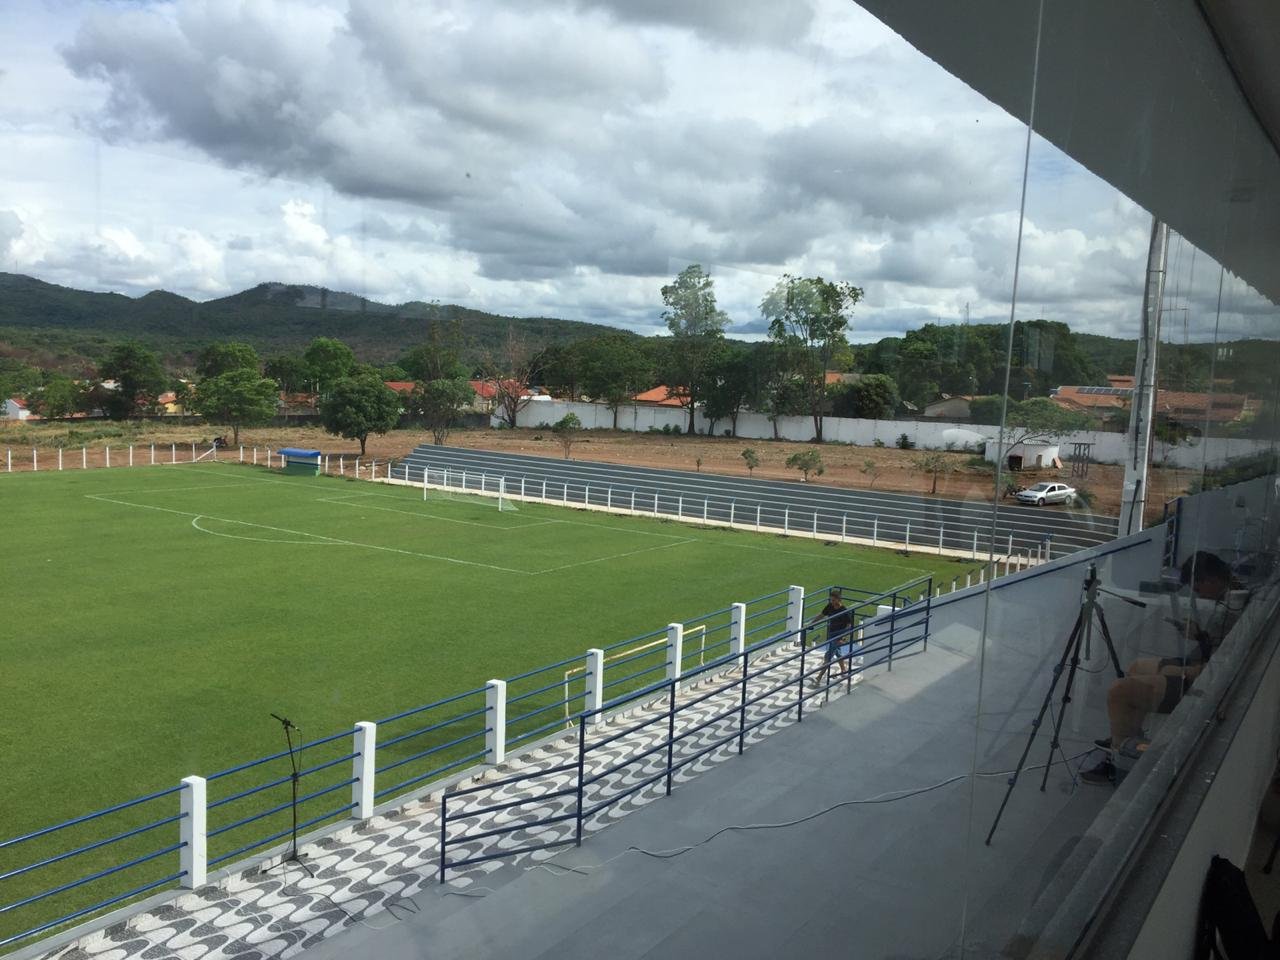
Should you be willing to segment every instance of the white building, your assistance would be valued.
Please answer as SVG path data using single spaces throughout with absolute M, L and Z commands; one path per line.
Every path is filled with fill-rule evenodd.
M 23 421 L 29 419 L 32 415 L 26 403 L 23 399 L 16 397 L 4 400 L 4 419 Z

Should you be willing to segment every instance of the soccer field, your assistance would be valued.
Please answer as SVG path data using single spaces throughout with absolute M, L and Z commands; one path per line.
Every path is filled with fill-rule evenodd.
M 411 488 L 331 478 L 294 477 L 253 467 L 207 464 L 17 475 L 0 479 L 0 535 L 7 571 L 0 633 L 5 721 L 0 756 L 6 774 L 0 819 L 5 838 L 274 752 L 282 745 L 271 711 L 290 717 L 313 739 L 517 674 L 800 583 L 811 590 L 835 583 L 881 591 L 928 572 L 950 577 L 963 568 L 947 559 L 522 503 L 516 512 L 500 512 L 492 498 L 449 498 Z M 102 860 L 84 861 L 45 878 L 73 876 Z

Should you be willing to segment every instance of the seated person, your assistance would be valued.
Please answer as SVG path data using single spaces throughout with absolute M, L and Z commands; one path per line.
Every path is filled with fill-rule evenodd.
M 1233 585 L 1230 566 L 1211 552 L 1199 551 L 1185 562 L 1181 569 L 1181 581 L 1192 586 L 1192 617 L 1185 622 L 1172 622 L 1197 643 L 1185 657 L 1139 659 L 1130 664 L 1124 677 L 1114 681 L 1108 691 L 1107 705 L 1111 735 L 1094 742 L 1107 750 L 1129 739 L 1141 737 L 1143 721 L 1149 713 L 1171 713 L 1234 624 L 1239 612 L 1230 609 L 1226 600 Z M 1115 766 L 1108 758 L 1080 775 L 1087 784 L 1115 783 Z M 1207 613 L 1197 611 L 1196 599 L 1212 601 L 1212 609 Z

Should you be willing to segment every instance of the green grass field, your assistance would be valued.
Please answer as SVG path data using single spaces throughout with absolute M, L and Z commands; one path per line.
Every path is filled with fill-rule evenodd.
M 493 500 L 423 499 L 420 490 L 326 478 L 298 478 L 235 465 L 201 464 L 0 477 L 0 542 L 6 563 L 0 634 L 4 717 L 0 753 L 6 784 L 0 798 L 4 838 L 271 753 L 282 745 L 272 711 L 291 717 L 310 740 L 506 677 L 799 583 L 813 590 L 834 582 L 877 591 L 933 571 L 949 580 L 960 567 L 952 560 L 529 504 L 500 513 Z M 0 883 L 0 905 L 172 841 L 171 827 Z M 0 851 L 0 873 L 105 834 L 97 823 L 50 840 Z M 0 925 L 0 936 L 128 887 L 124 880 L 114 886 L 58 896 Z M 176 796 L 130 811 L 112 830 L 175 813 Z M 175 857 L 164 857 L 129 879 L 135 886 L 170 869 Z M 247 772 L 237 789 L 280 774 L 277 764 Z M 236 837 L 211 840 L 210 855 L 235 847 Z M 338 756 L 350 743 L 343 739 L 315 757 Z

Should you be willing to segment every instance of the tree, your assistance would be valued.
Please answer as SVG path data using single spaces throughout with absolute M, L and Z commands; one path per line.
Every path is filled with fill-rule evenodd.
M 80 409 L 84 400 L 85 392 L 81 386 L 68 377 L 54 373 L 39 390 L 27 394 L 28 407 L 45 419 L 55 419 L 65 417 Z
M 451 428 L 457 421 L 463 409 L 473 402 L 476 393 L 466 379 L 436 379 L 416 386 L 408 402 L 413 413 L 421 418 L 432 433 L 435 445 L 444 445 Z
M 708 434 L 713 434 L 715 423 L 719 420 L 727 418 L 731 423 L 730 434 L 736 436 L 738 416 L 752 393 L 753 379 L 750 353 L 748 349 L 738 344 L 726 344 L 714 357 L 708 390 L 702 411 L 708 422 Z
M 747 467 L 750 475 L 752 475 L 754 470 L 759 464 L 759 457 L 754 448 L 746 448 L 741 452 L 741 456 Z
M 1002 434 L 1003 448 L 1007 451 L 1019 443 L 1051 440 L 1074 430 L 1089 429 L 1090 419 L 1087 414 L 1067 410 L 1045 397 L 1036 397 L 1022 402 L 1010 401 Z
M 699 264 L 693 264 L 681 271 L 672 283 L 661 287 L 661 294 L 667 309 L 661 314 L 672 336 L 672 342 L 665 358 L 664 375 L 670 396 L 678 399 L 688 412 L 687 434 L 695 433 L 695 408 L 703 402 L 710 387 L 710 367 L 716 349 L 723 341 L 723 331 L 728 322 L 728 316 L 717 308 L 712 279 Z
M 518 334 L 513 326 L 509 325 L 506 339 L 497 355 L 489 357 L 485 363 L 486 378 L 493 382 L 495 407 L 499 416 L 507 426 L 514 429 L 517 425 L 518 415 L 532 400 L 529 388 L 533 372 L 538 364 L 538 353 L 530 343 Z
M 257 351 L 250 345 L 237 342 L 215 342 L 209 344 L 202 349 L 197 357 L 195 369 L 196 373 L 202 380 L 216 377 L 235 369 L 249 369 L 257 372 L 260 368 L 261 362 Z
M 552 426 L 552 430 L 564 450 L 564 458 L 569 460 L 572 446 L 577 439 L 582 427 L 581 421 L 573 412 L 568 413 Z
M 769 323 L 770 338 L 785 349 L 794 366 L 794 374 L 801 382 L 808 411 L 813 420 L 815 439 L 822 441 L 823 417 L 827 403 L 826 372 L 837 349 L 847 346 L 844 333 L 849 321 L 849 313 L 863 296 L 863 289 L 847 282 L 826 281 L 822 277 L 802 278 L 785 275 L 761 301 L 761 314 Z
M 116 420 L 127 419 L 142 410 L 154 409 L 158 395 L 164 391 L 167 381 L 158 356 L 135 341 L 128 341 L 115 346 L 100 366 L 100 375 L 103 380 L 115 380 L 117 385 L 115 390 L 105 392 L 102 397 L 103 409 L 109 418 Z
M 554 397 L 576 401 L 580 398 L 583 392 L 583 381 L 584 365 L 580 345 L 576 343 L 549 345 L 542 353 L 539 364 L 539 382 Z
M 578 344 L 582 359 L 582 387 L 587 396 L 608 406 L 613 415 L 613 428 L 618 429 L 618 416 L 620 407 L 630 401 L 635 394 L 648 388 L 652 383 L 653 365 L 641 339 L 620 334 L 607 334 L 582 341 Z
M 875 483 L 882 474 L 883 470 L 880 464 L 875 459 L 867 458 L 863 463 L 860 472 L 869 477 L 869 488 L 874 489 Z
M 202 379 L 196 387 L 194 399 L 194 409 L 209 422 L 231 426 L 233 433 L 233 443 L 238 444 L 240 427 L 268 422 L 276 414 L 278 403 L 278 384 L 273 380 L 263 377 L 254 369 L 241 367 L 229 370 L 221 374 Z
M 304 359 L 295 355 L 279 355 L 267 360 L 264 366 L 264 375 L 277 381 L 281 390 L 290 393 L 305 392 L 312 384 L 314 379 L 310 368 Z
M 365 455 L 367 438 L 370 433 L 384 434 L 397 424 L 401 410 L 401 398 L 376 376 L 367 376 L 338 380 L 320 404 L 321 421 L 327 432 L 360 442 L 360 454 Z
M 918 456 L 913 459 L 913 466 L 921 472 L 930 475 L 932 481 L 930 490 L 930 494 L 936 494 L 938 481 L 941 475 L 955 471 L 952 460 L 943 453 L 933 452 Z
M 811 474 L 819 476 L 826 471 L 819 452 L 814 450 L 807 450 L 790 455 L 784 463 L 789 468 L 800 470 L 804 476 L 804 482 L 808 482 Z
M 420 383 L 426 383 L 439 380 L 469 380 L 471 371 L 463 365 L 460 359 L 461 330 L 456 324 L 443 331 L 439 323 L 432 323 L 429 328 L 427 341 L 413 348 L 401 359 L 400 364 L 410 378 Z
M 751 407 L 765 414 L 772 424 L 774 441 L 780 439 L 778 421 L 780 417 L 802 414 L 804 400 L 800 384 L 791 374 L 784 348 L 775 343 L 765 343 L 757 347 L 751 356 L 752 386 L 748 402 Z
M 836 415 L 876 420 L 891 417 L 898 405 L 898 395 L 897 386 L 891 377 L 881 374 L 864 374 L 858 382 L 847 385 L 833 396 L 833 411 Z
M 338 339 L 319 337 L 312 340 L 303 355 L 303 360 L 306 364 L 319 392 L 326 395 L 339 381 L 352 377 L 357 364 L 354 354 L 346 344 Z

